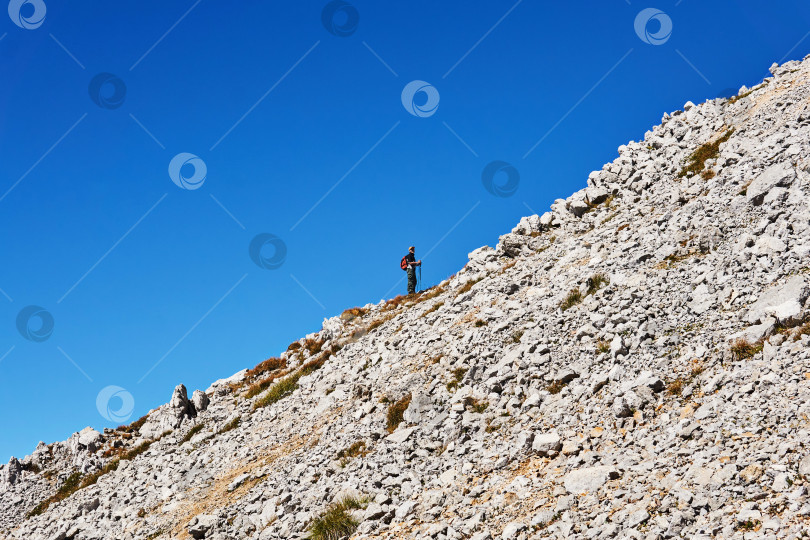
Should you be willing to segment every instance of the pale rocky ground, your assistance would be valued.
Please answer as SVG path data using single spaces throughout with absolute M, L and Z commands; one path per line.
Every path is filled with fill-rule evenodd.
M 260 397 L 245 398 L 245 370 L 187 399 L 185 387 L 176 388 L 170 403 L 152 411 L 140 429 L 79 432 L 66 441 L 39 445 L 33 454 L 0 467 L 0 538 L 29 540 L 186 538 L 239 539 L 302 538 L 313 518 L 344 493 L 368 497 L 353 538 L 518 539 L 541 538 L 807 538 L 810 534 L 810 339 L 799 324 L 810 307 L 810 160 L 810 60 L 771 67 L 774 76 L 737 100 L 717 99 L 667 115 L 642 141 L 620 146 L 618 159 L 588 177 L 587 188 L 553 204 L 550 213 L 526 218 L 494 248 L 483 247 L 470 254 L 470 263 L 436 290 L 401 305 L 368 305 L 362 317 L 333 317 L 300 344 L 343 345 L 321 368 L 299 378 L 297 390 L 272 405 L 253 409 Z M 147 450 L 33 518 L 25 515 L 76 471 L 89 475 L 113 459 L 111 446 L 129 449 L 156 438 Z M 677 175 L 696 148 L 723 135 L 735 129 L 706 168 L 716 174 Z M 412 395 L 404 420 L 392 434 L 386 430 L 387 402 Z M 730 344 L 740 336 L 757 345 L 748 359 L 731 353 Z M 312 359 L 299 348 L 282 354 L 291 370 Z M 340 459 L 337 454 L 359 440 L 365 442 L 365 455 Z M 575 287 L 584 299 L 563 312 L 560 304 Z M 589 293 L 589 279 L 599 273 L 609 281 Z M 202 427 L 185 443 L 182 438 L 196 425 Z M 238 427 L 217 433 L 238 417 Z

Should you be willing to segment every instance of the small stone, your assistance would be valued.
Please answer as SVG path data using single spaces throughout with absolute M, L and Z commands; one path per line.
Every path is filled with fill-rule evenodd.
M 547 434 L 539 434 L 535 435 L 532 445 L 532 450 L 542 456 L 556 455 L 556 454 L 562 447 L 561 439 L 557 433 L 549 433 Z

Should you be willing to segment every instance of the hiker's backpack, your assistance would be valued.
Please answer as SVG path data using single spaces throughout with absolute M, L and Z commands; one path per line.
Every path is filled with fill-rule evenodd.
M 407 271 L 408 267 L 407 255 L 402 257 L 400 266 L 403 271 Z

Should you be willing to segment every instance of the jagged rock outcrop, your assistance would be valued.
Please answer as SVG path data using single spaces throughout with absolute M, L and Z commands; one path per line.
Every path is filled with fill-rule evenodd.
M 341 510 L 346 523 L 356 520 L 355 538 L 515 539 L 544 538 L 803 538 L 810 528 L 810 263 L 810 113 L 810 60 L 771 66 L 772 78 L 729 99 L 714 100 L 669 114 L 640 141 L 620 146 L 617 159 L 589 175 L 582 190 L 556 202 L 542 215 L 525 217 L 493 247 L 475 249 L 459 273 L 419 296 L 371 304 L 325 320 L 322 330 L 291 344 L 281 355 L 215 383 L 188 399 L 185 387 L 178 385 L 168 403 L 129 426 L 101 433 L 84 430 L 63 443 L 40 444 L 32 455 L 0 467 L 0 537 L 13 539 L 302 538 L 318 516 L 348 495 L 357 499 Z M 62 500 L 47 499 L 78 473 L 81 486 Z

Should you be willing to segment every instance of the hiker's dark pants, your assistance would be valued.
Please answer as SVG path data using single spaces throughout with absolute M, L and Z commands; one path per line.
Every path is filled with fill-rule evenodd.
M 410 266 L 407 270 L 408 284 L 407 283 L 408 290 L 408 294 L 414 294 L 416 289 L 417 281 L 415 267 Z

